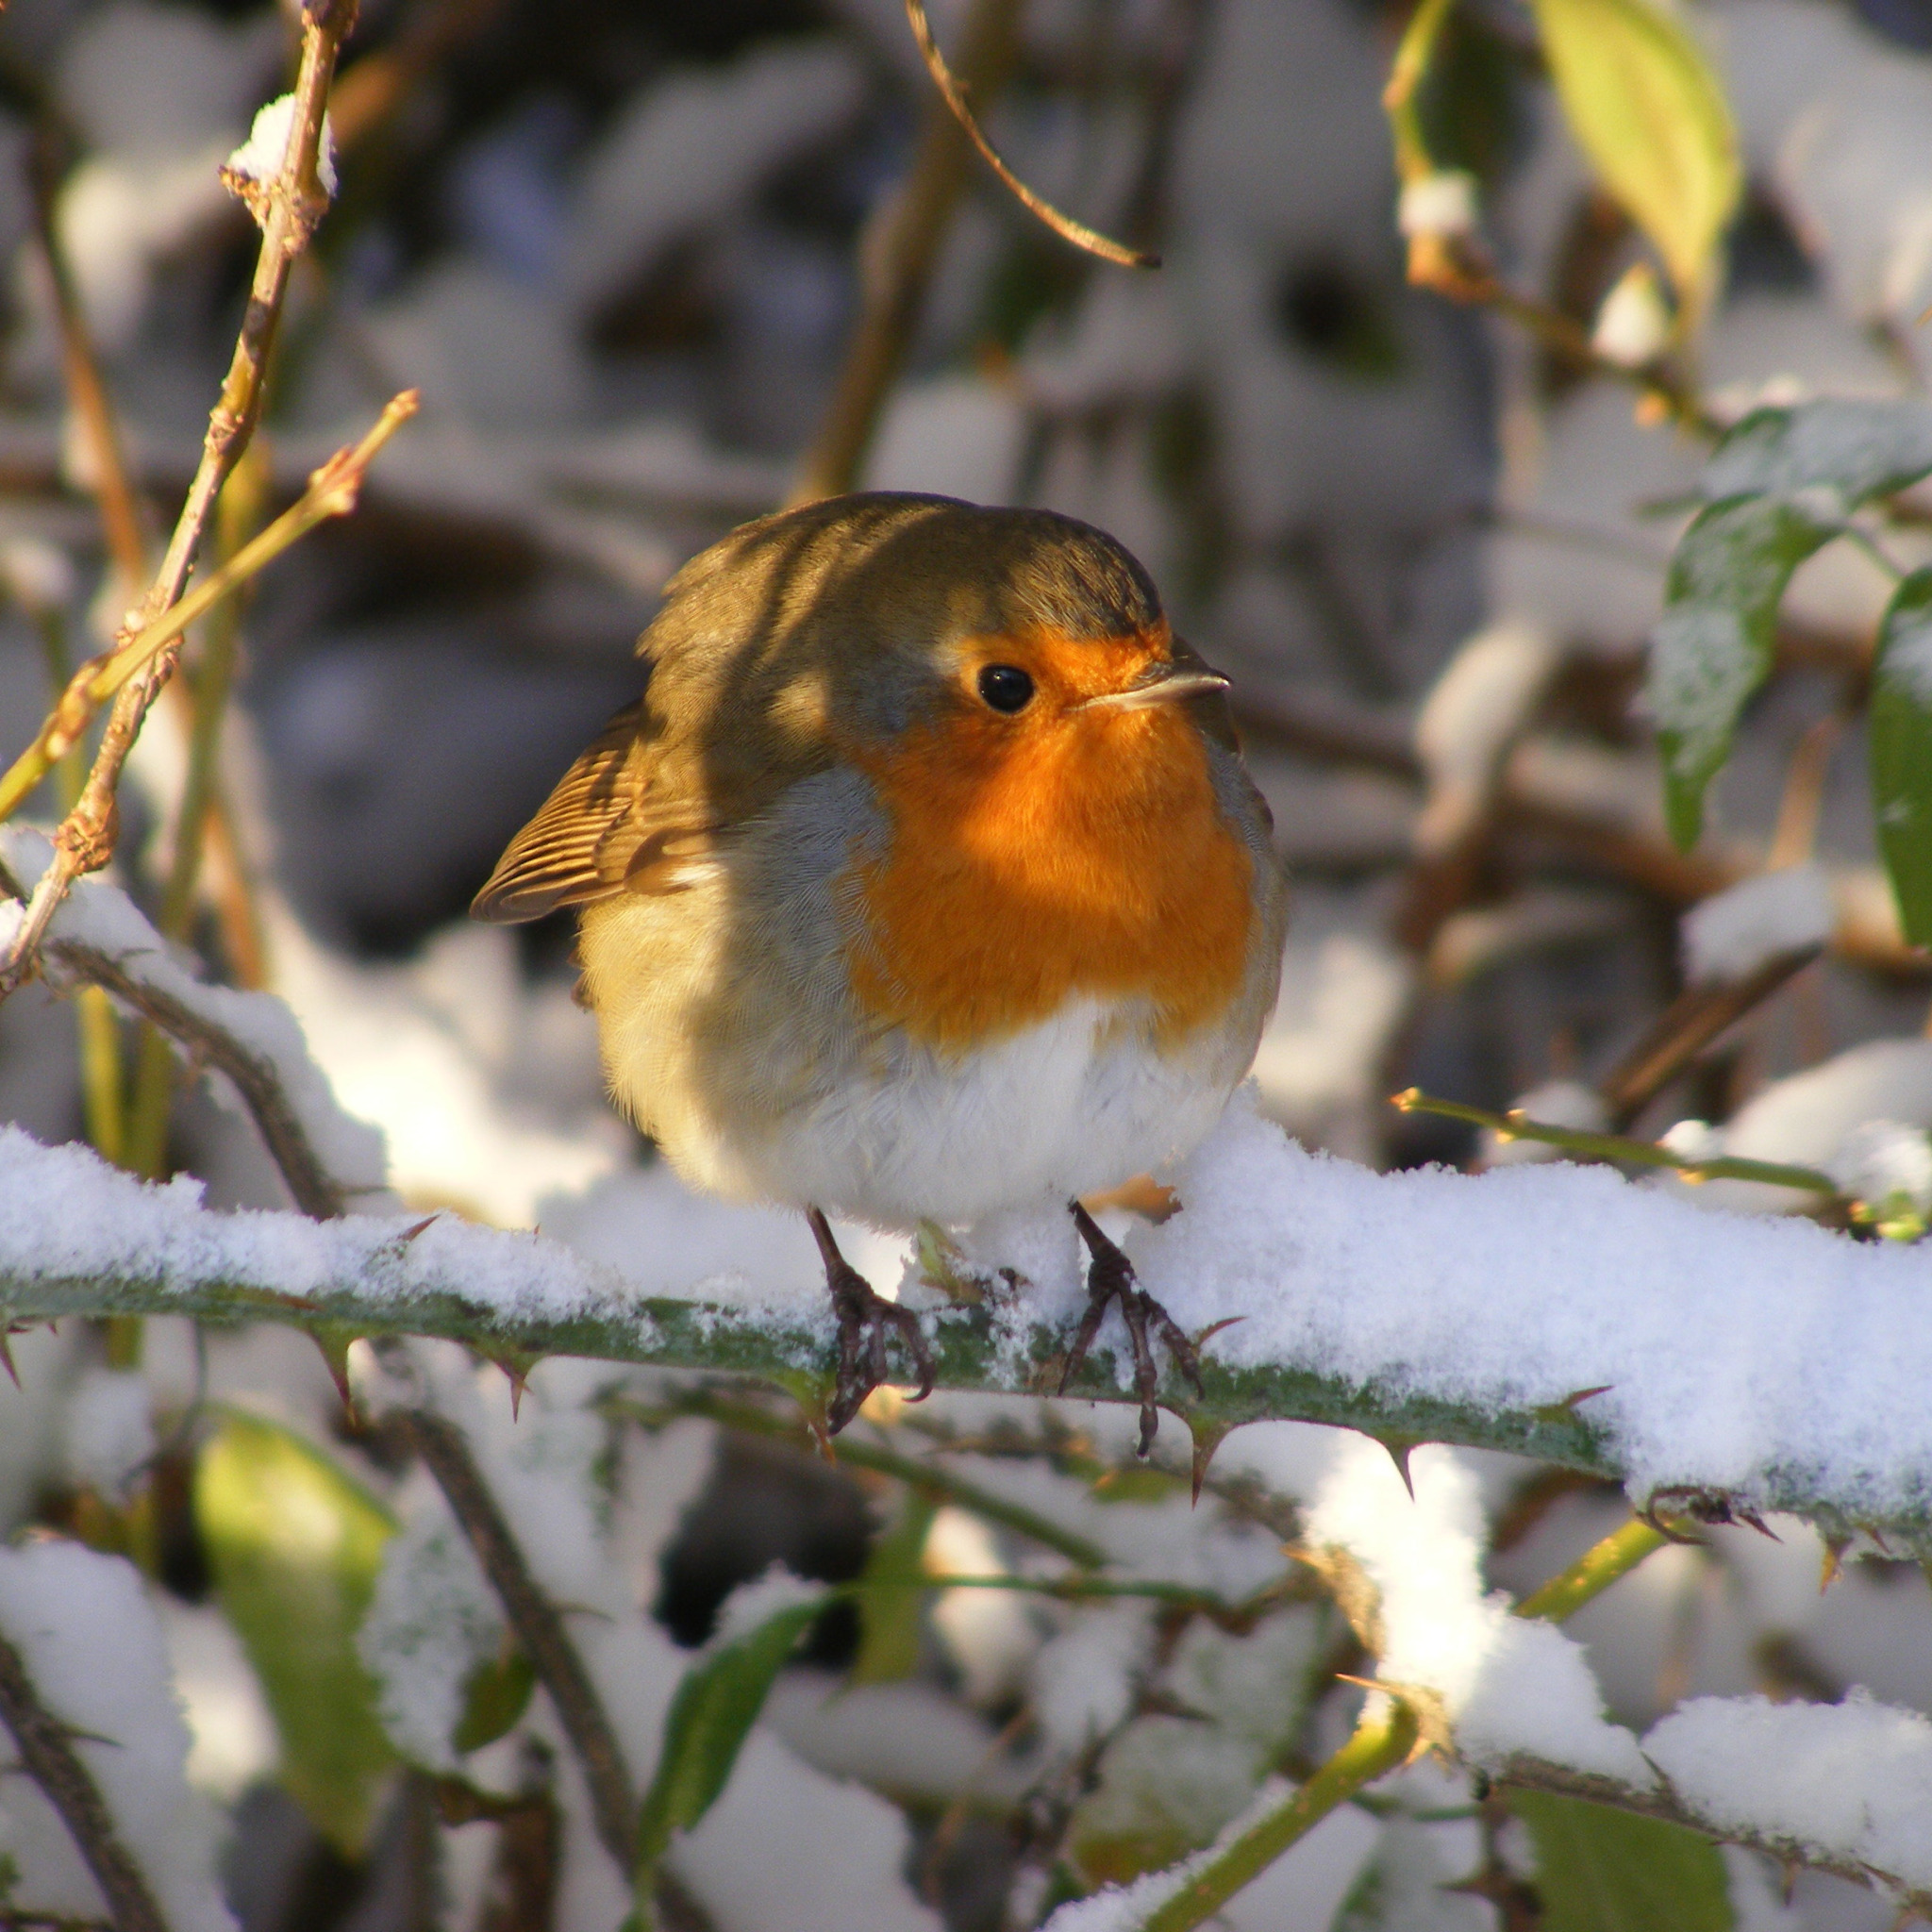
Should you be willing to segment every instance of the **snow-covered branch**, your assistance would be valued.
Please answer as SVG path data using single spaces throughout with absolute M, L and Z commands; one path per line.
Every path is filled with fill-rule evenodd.
M 1855 1242 L 1805 1223 L 1712 1214 L 1601 1170 L 1547 1164 L 1468 1177 L 1435 1171 L 1384 1175 L 1307 1154 L 1239 1107 L 1180 1177 L 1189 1212 L 1129 1240 L 1143 1278 L 1191 1329 L 1241 1316 L 1207 1348 L 1203 1402 L 1171 1385 L 1172 1407 L 1209 1433 L 1269 1417 L 1344 1424 L 1399 1443 L 1435 1441 L 1514 1451 L 1620 1480 L 1676 1513 L 1717 1519 L 1737 1508 L 1807 1516 L 1830 1538 L 1868 1525 L 1911 1548 L 1931 1547 L 1932 1425 L 1918 1393 L 1932 1374 L 1932 1339 L 1922 1318 L 1932 1261 L 1921 1249 Z M 448 1337 L 509 1359 L 562 1354 L 781 1379 L 829 1378 L 832 1327 L 814 1281 L 712 1277 L 678 1299 L 641 1294 L 622 1276 L 549 1240 L 460 1223 L 369 1216 L 320 1224 L 292 1214 L 208 1212 L 191 1180 L 147 1188 L 76 1147 L 47 1150 L 16 1130 L 0 1135 L 0 1312 L 16 1324 L 71 1314 L 181 1313 L 222 1322 L 263 1319 Z M 1013 1296 L 928 1312 L 941 1387 L 1021 1393 L 1042 1388 L 1081 1295 L 1074 1235 L 1055 1211 L 976 1230 L 969 1253 L 977 1267 L 1013 1267 L 1030 1285 Z M 1075 1385 L 1083 1397 L 1125 1399 L 1108 1367 L 1097 1363 Z M 639 1268 L 652 1266 L 650 1227 L 639 1226 Z

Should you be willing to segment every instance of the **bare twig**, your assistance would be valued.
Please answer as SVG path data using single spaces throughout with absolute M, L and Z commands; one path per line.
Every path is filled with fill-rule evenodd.
M 297 1207 L 314 1219 L 332 1219 L 344 1213 L 343 1189 L 325 1169 L 273 1067 L 231 1034 L 160 990 L 139 979 L 111 955 L 81 942 L 57 938 L 47 942 L 46 954 L 64 973 L 108 993 L 136 1010 L 158 1030 L 180 1042 L 193 1057 L 223 1074 L 239 1092 Z
M 404 1423 L 408 1441 L 432 1474 L 502 1605 L 516 1637 L 545 1689 L 586 1780 L 599 1840 L 626 1875 L 632 1868 L 637 1802 L 612 1725 L 557 1611 L 538 1585 L 461 1433 L 451 1422 L 419 1407 L 406 1412 Z
M 93 868 L 79 863 L 70 827 L 89 821 L 90 796 L 101 786 L 103 843 L 96 856 L 103 863 L 110 848 L 114 784 L 146 707 L 127 710 L 121 700 L 149 686 L 158 665 L 172 667 L 174 647 L 187 627 L 321 522 L 352 510 L 371 459 L 418 405 L 413 390 L 394 398 L 362 441 L 339 453 L 314 474 L 302 499 L 189 594 L 79 669 L 31 744 L 0 780 L 0 820 L 10 814 L 78 738 L 102 698 L 119 693 L 87 790 L 55 836 L 55 859 L 40 881 L 0 978 L 0 998 L 24 978 L 53 913 L 79 872 Z
M 1598 1086 L 1617 1128 L 1625 1128 L 1692 1059 L 1813 959 L 1821 950 L 1814 946 L 1776 953 L 1741 980 L 1689 987 L 1674 1001 Z
M 1055 233 L 1084 251 L 1120 266 L 1147 269 L 1159 267 L 1158 254 L 1133 249 L 1112 241 L 1092 228 L 1061 212 L 1019 179 L 992 147 L 978 124 L 959 84 L 948 67 L 933 35 L 922 0 L 904 0 L 909 23 L 929 75 L 952 112 L 984 159 L 1017 200 Z
M 936 95 L 926 103 L 915 155 L 907 179 L 873 220 L 862 245 L 862 306 L 838 384 L 791 496 L 794 505 L 852 490 L 891 383 L 906 356 L 953 211 L 968 179 L 971 139 L 943 99 Z M 1011 63 L 1016 46 L 1019 0 L 974 0 L 965 23 L 958 69 L 960 86 L 983 101 L 997 90 Z
M 357 14 L 356 0 L 303 0 L 303 46 L 282 167 L 259 193 L 263 240 L 228 374 L 209 419 L 201 459 L 157 575 L 141 607 L 123 626 L 122 638 L 139 634 L 178 605 L 220 490 L 253 433 L 261 408 L 265 375 L 293 260 L 303 251 L 328 200 L 317 175 L 325 106 L 338 54 Z M 13 989 L 58 901 L 81 873 L 101 867 L 111 854 L 116 836 L 116 792 L 123 764 L 151 704 L 171 676 L 178 657 L 178 630 L 121 687 L 82 796 L 56 833 L 54 858 L 0 976 L 0 996 Z
M 29 165 L 36 239 L 49 282 L 61 345 L 65 388 L 87 443 L 90 474 L 86 481 L 98 505 L 114 566 L 130 593 L 143 579 L 147 567 L 147 536 L 141 506 L 130 482 L 124 443 L 79 297 L 54 218 L 58 170 L 58 131 L 44 120 L 38 130 Z
M 19 1652 L 5 1636 L 0 1636 L 0 1719 L 13 1737 L 23 1766 L 61 1819 L 106 1901 L 117 1932 L 167 1932 L 165 1920 L 142 1871 L 121 1840 L 94 1778 L 73 1748 L 69 1731 L 41 1702 Z

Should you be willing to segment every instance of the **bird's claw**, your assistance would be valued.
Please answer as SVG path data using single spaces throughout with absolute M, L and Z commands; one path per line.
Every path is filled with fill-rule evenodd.
M 1064 1394 L 1097 1336 L 1108 1306 L 1117 1301 L 1129 1337 L 1135 1391 L 1140 1402 L 1141 1435 L 1137 1454 L 1144 1459 L 1158 1432 L 1158 1374 L 1149 1331 L 1158 1332 L 1176 1366 L 1200 1397 L 1205 1395 L 1197 1350 L 1158 1301 L 1139 1287 L 1131 1263 L 1119 1247 L 1106 1236 L 1077 1199 L 1070 1205 L 1077 1229 L 1091 1255 L 1088 1280 L 1089 1304 L 1067 1355 L 1056 1393 Z
M 835 1390 L 827 1412 L 827 1432 L 835 1435 L 850 1423 L 872 1391 L 887 1380 L 887 1341 L 896 1331 L 912 1363 L 919 1387 L 912 1400 L 924 1400 L 933 1389 L 937 1370 L 917 1316 L 912 1310 L 879 1296 L 858 1272 L 841 1260 L 826 1270 L 838 1324 L 839 1358 Z

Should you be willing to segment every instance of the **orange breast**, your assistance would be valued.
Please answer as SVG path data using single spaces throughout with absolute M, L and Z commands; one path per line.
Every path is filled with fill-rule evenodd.
M 863 1008 L 937 1047 L 960 1049 L 1047 1020 L 1072 997 L 1147 998 L 1157 1009 L 1159 1040 L 1174 1041 L 1223 1014 L 1242 983 L 1251 909 L 1251 858 L 1217 809 L 1203 741 L 1180 706 L 1067 714 L 1015 732 L 1011 721 L 970 714 L 909 735 L 883 756 L 858 755 L 893 823 L 890 849 L 858 879 L 872 928 L 850 958 L 855 993 Z

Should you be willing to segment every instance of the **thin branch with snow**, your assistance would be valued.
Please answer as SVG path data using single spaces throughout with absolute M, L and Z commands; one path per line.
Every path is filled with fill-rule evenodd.
M 98 1786 L 72 1745 L 67 1728 L 42 1704 L 18 1649 L 0 1634 L 0 1721 L 12 1736 L 24 1768 L 59 1816 L 105 1897 L 116 1932 L 167 1932 L 166 1923 L 144 1875 L 120 1839 Z

